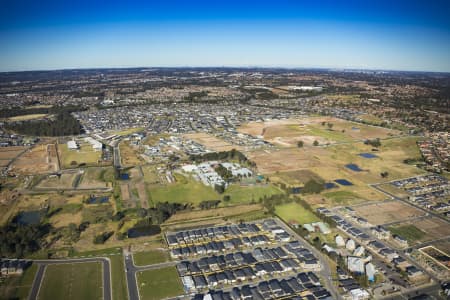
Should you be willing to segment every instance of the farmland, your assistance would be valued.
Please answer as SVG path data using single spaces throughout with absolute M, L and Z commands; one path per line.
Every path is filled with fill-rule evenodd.
M 174 267 L 145 271 L 137 273 L 138 285 L 140 293 L 142 299 L 157 300 L 166 298 L 173 297 L 183 294 L 182 285 L 177 272 Z
M 98 299 L 102 297 L 102 288 L 101 267 L 99 263 L 78 263 L 74 264 L 49 265 L 46 268 L 42 285 L 38 295 L 38 299 L 72 299 L 76 300 L 81 299 Z
M 59 165 L 57 156 L 54 144 L 40 144 L 33 147 L 25 152 L 17 158 L 11 166 L 11 173 L 16 174 L 28 175 L 28 174 L 32 175 L 39 174 L 55 172 L 59 170 Z

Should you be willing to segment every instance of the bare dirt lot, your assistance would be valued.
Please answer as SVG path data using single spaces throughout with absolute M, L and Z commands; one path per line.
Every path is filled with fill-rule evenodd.
M 53 144 L 45 145 L 47 144 L 40 144 L 42 145 L 37 145 L 20 156 L 15 160 L 11 167 L 11 172 L 21 174 L 36 174 L 49 173 L 58 171 L 58 160 L 56 155 L 56 151 Z
M 205 133 L 198 132 L 200 133 L 185 134 L 184 137 L 192 140 L 203 145 L 207 148 L 214 151 L 228 151 L 234 148 L 239 149 L 236 146 L 222 140 L 212 135 Z
M 148 202 L 148 197 L 145 184 L 143 180 L 142 180 L 138 182 L 137 181 L 136 185 L 141 205 L 141 207 L 146 209 L 149 207 Z
M 375 225 L 379 225 L 398 221 L 407 220 L 407 219 L 424 215 L 422 211 L 398 201 L 391 201 L 383 203 L 375 203 L 362 206 L 356 207 L 354 209 L 358 215 L 367 219 L 371 224 Z
M 132 200 L 131 202 L 129 187 L 128 183 L 122 183 L 124 184 L 120 184 L 121 195 L 122 201 L 125 207 L 135 207 L 135 204 Z
M 417 221 L 409 222 L 427 234 L 423 240 L 423 241 L 427 241 L 446 237 L 450 235 L 450 224 L 446 222 L 435 217 L 431 217 L 423 219 Z

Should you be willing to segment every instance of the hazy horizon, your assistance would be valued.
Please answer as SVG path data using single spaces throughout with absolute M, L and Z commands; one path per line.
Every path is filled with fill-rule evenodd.
M 450 10 L 450 3 L 443 1 L 408 1 L 365 3 L 358 1 L 346 1 L 338 3 L 331 1 L 306 2 L 302 1 L 280 1 L 276 3 L 248 1 L 244 3 L 229 1 L 217 4 L 205 1 L 185 2 L 180 1 L 160 2 L 133 1 L 125 3 L 114 1 L 78 1 L 74 3 L 61 3 L 57 1 L 16 1 L 11 3 L 5 3 L 0 14 L 0 72 L 19 71 L 106 68 L 163 67 L 243 67 L 351 69 L 440 72 L 450 72 L 450 21 L 446 15 Z

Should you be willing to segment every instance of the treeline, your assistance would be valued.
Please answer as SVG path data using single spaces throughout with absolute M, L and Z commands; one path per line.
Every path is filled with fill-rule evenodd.
M 187 204 L 174 203 L 164 202 L 157 202 L 155 207 L 147 209 L 141 208 L 138 212 L 138 216 L 142 218 L 146 218 L 149 222 L 147 223 L 156 225 L 161 224 L 168 219 L 174 214 L 178 211 L 186 210 L 191 207 Z
M 236 159 L 241 163 L 247 163 L 251 166 L 256 166 L 256 164 L 248 159 L 243 153 L 235 149 L 228 151 L 213 152 L 202 154 L 196 155 L 192 155 L 190 156 L 190 160 L 197 163 L 206 161 L 217 160 L 230 160 Z
M 78 120 L 73 117 L 67 110 L 56 115 L 55 119 L 49 120 L 34 120 L 10 123 L 6 123 L 5 126 L 6 129 L 25 135 L 40 136 L 56 136 L 77 135 L 83 133 L 82 127 Z
M 55 106 L 53 107 L 44 107 L 28 108 L 24 108 L 16 107 L 18 108 L 0 109 L 0 118 L 6 118 L 24 115 L 39 114 L 59 114 L 63 112 L 67 112 L 72 113 L 70 112 L 81 111 L 85 109 L 79 106 Z
M 43 248 L 45 244 L 45 237 L 51 230 L 51 225 L 47 224 L 29 225 L 24 225 L 12 222 L 0 228 L 0 257 L 12 257 L 21 258 L 31 254 Z

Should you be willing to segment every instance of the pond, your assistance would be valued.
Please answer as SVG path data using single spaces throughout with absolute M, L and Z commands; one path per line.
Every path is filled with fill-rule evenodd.
M 359 166 L 355 164 L 348 164 L 346 165 L 345 166 L 345 167 L 351 170 L 357 172 L 359 172 L 364 171 L 360 168 L 359 167 Z
M 146 226 L 134 227 L 129 229 L 127 233 L 129 238 L 135 238 L 144 236 L 148 236 L 155 235 L 161 233 L 161 229 L 159 226 L 155 225 L 148 225 Z
M 27 225 L 35 225 L 40 223 L 41 219 L 41 213 L 39 210 L 36 210 L 32 211 L 27 211 L 21 212 L 17 215 L 16 220 L 18 224 Z

